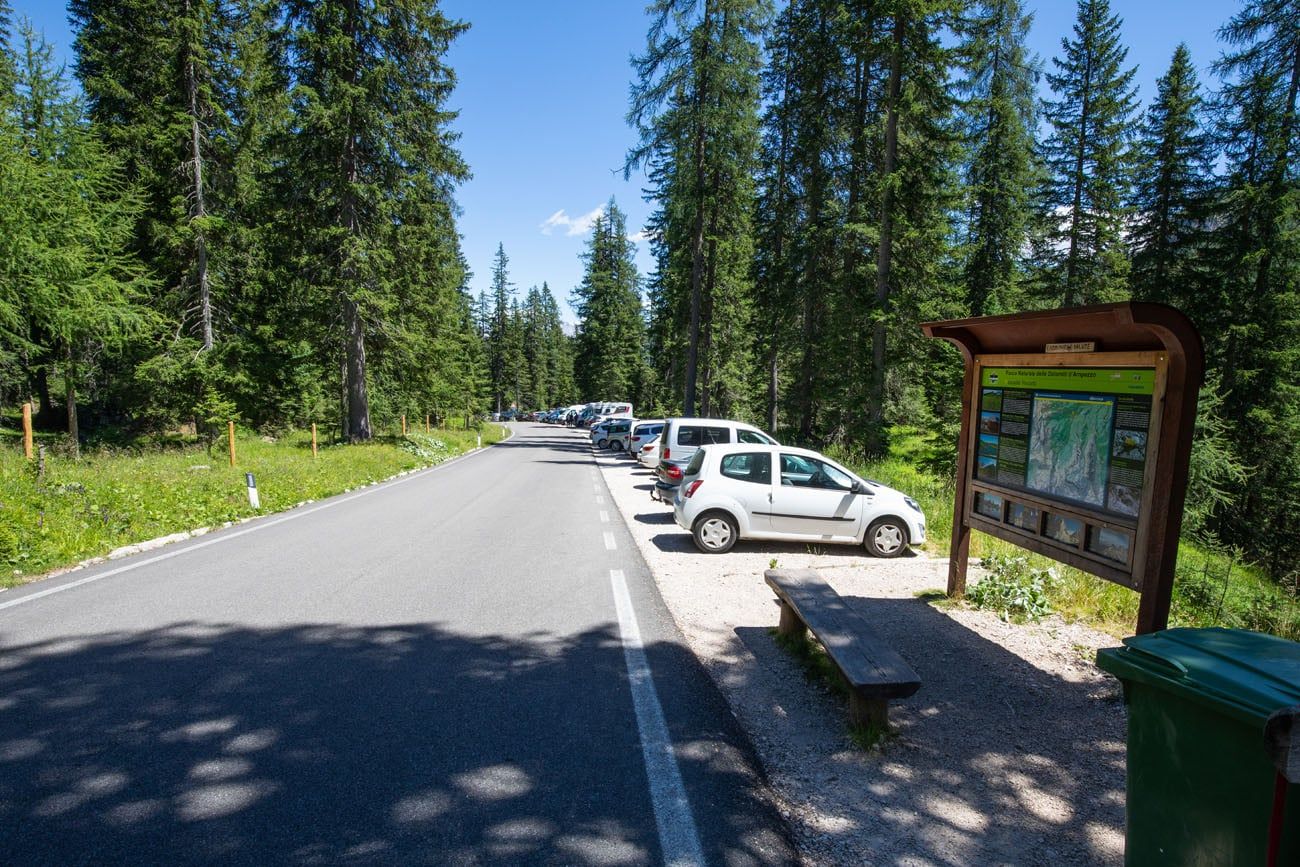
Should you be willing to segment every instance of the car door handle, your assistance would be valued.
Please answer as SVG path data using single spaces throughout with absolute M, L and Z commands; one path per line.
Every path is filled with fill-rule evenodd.
M 771 492 L 769 491 L 767 495 L 767 499 L 769 500 L 769 503 L 773 501 L 773 496 Z

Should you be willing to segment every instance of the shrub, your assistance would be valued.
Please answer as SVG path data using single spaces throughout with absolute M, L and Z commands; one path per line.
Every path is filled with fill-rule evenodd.
M 981 565 L 989 574 L 967 591 L 967 598 L 977 607 L 996 611 L 1002 619 L 1016 621 L 1037 620 L 1053 612 L 1048 598 L 1056 578 L 1055 570 L 1034 567 L 1026 555 L 991 555 L 981 560 Z

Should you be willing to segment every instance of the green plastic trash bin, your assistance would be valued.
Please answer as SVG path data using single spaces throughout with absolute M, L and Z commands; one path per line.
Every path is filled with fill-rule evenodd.
M 1128 710 L 1126 866 L 1139 867 L 1162 865 L 1265 867 L 1277 772 L 1266 747 L 1263 726 L 1272 712 L 1300 703 L 1300 644 L 1268 635 L 1240 630 L 1180 628 L 1124 639 L 1124 647 L 1098 651 L 1097 665 L 1122 681 Z M 1288 785 L 1279 866 L 1300 867 L 1300 786 Z

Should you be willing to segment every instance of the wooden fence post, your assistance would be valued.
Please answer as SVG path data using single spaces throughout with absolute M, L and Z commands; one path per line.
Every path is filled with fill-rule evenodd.
M 312 437 L 311 441 L 313 458 L 317 458 L 317 425 L 313 422 L 311 427 Z
M 229 463 L 232 468 L 236 463 L 235 426 L 233 420 L 227 422 L 228 424 Z
M 426 414 L 425 423 L 425 430 L 426 434 L 430 433 L 430 418 L 429 414 Z
M 22 421 L 24 453 L 27 460 L 33 459 L 33 438 L 32 415 L 32 406 L 30 402 L 22 404 Z
M 401 421 L 402 435 L 404 438 L 407 434 L 407 419 L 405 414 L 401 415 Z

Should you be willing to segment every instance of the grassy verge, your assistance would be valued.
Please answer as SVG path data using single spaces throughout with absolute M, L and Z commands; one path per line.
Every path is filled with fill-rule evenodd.
M 1300 641 L 1300 587 L 1286 588 L 1236 553 L 1186 539 L 1180 544 L 1170 621 L 1171 626 L 1225 626 L 1267 632 Z M 989 594 L 990 604 L 1009 617 L 1029 617 L 1051 610 L 1070 621 L 1081 621 L 1120 637 L 1131 634 L 1137 618 L 1138 595 L 1130 590 L 975 531 L 972 536 L 971 555 L 996 566 L 991 579 L 1002 584 Z M 950 478 L 926 468 L 935 449 L 934 436 L 907 429 L 893 430 L 891 455 L 877 462 L 853 464 L 854 471 L 907 493 L 918 501 L 927 517 L 928 535 L 926 550 L 939 557 L 949 556 L 955 486 Z M 1019 606 L 1005 604 L 1007 600 L 1024 600 Z
M 366 445 L 322 445 L 316 458 L 312 456 L 309 432 L 296 432 L 271 440 L 242 430 L 236 436 L 237 466 L 230 467 L 224 437 L 209 448 L 193 442 L 150 440 L 123 447 L 94 449 L 76 461 L 56 453 L 47 455 L 45 477 L 38 480 L 35 465 L 11 445 L 0 449 L 0 587 L 16 585 L 37 574 L 105 554 L 118 547 L 166 535 L 283 510 L 305 500 L 320 499 L 403 472 L 437 464 L 473 448 L 480 433 L 485 445 L 503 438 L 503 427 L 489 424 L 478 430 L 438 430 L 431 434 L 412 433 L 407 437 L 382 437 Z M 244 473 L 255 473 L 262 509 L 254 510 L 249 506 Z

